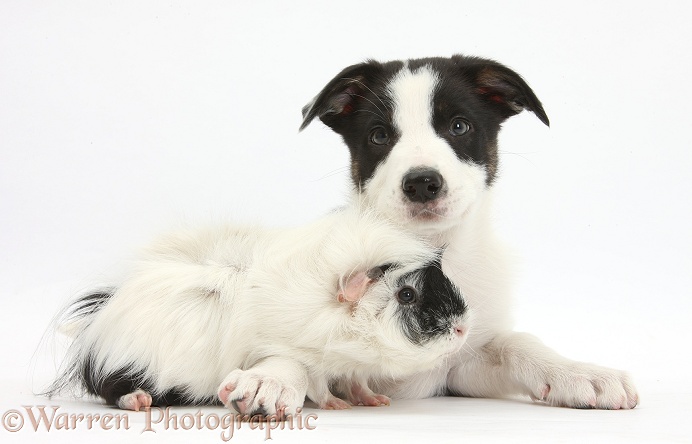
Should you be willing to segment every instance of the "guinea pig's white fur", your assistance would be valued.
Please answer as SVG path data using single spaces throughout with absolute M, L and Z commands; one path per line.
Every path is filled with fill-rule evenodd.
M 137 410 L 155 403 L 208 403 L 217 399 L 243 413 L 258 412 L 271 415 L 282 409 L 289 413 L 302 405 L 306 394 L 322 408 L 345 408 L 345 403 L 331 394 L 328 384 L 344 380 L 353 382 L 345 391 L 351 403 L 388 404 L 388 398 L 376 395 L 367 388 L 368 378 L 393 379 L 436 367 L 463 345 L 468 329 L 463 301 L 450 331 L 418 344 L 405 336 L 397 312 L 397 291 L 403 283 L 416 288 L 416 271 L 439 260 L 439 250 L 366 211 L 353 207 L 334 212 L 307 226 L 285 229 L 266 229 L 248 226 L 227 225 L 204 230 L 184 231 L 162 237 L 145 251 L 131 275 L 114 291 L 82 299 L 76 306 L 75 334 L 62 375 L 51 389 L 52 395 L 75 383 L 85 390 L 123 408 Z M 393 264 L 379 277 L 365 280 L 362 293 L 345 301 L 341 296 L 350 279 L 386 264 Z M 456 286 L 449 298 L 462 298 Z

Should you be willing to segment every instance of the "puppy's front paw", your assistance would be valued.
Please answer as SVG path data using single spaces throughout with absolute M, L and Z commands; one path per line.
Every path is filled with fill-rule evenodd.
M 552 366 L 544 371 L 542 375 L 534 379 L 528 384 L 531 398 L 538 401 L 543 401 L 551 405 L 576 408 L 618 409 L 632 409 L 638 404 L 638 395 L 633 383 L 627 374 L 621 371 L 584 363 L 575 362 L 562 366 Z
M 295 413 L 297 409 L 303 405 L 304 395 L 299 393 L 297 389 L 283 382 L 278 378 L 253 369 L 243 371 L 236 369 L 229 374 L 218 389 L 218 397 L 225 406 L 233 409 L 240 414 L 252 416 L 259 415 L 265 416 L 291 414 Z

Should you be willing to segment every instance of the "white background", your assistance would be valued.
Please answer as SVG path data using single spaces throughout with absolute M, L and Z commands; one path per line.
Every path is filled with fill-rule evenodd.
M 48 402 L 30 392 L 50 370 L 44 363 L 29 366 L 44 331 L 56 309 L 81 288 L 115 275 L 135 249 L 157 234 L 178 225 L 229 219 L 283 225 L 308 222 L 346 200 L 348 154 L 338 137 L 317 121 L 300 134 L 301 108 L 342 68 L 370 57 L 383 60 L 464 53 L 497 59 L 523 74 L 542 101 L 552 123 L 549 129 L 528 112 L 508 120 L 501 134 L 501 175 L 497 183 L 497 229 L 517 254 L 516 309 L 518 329 L 532 332 L 567 356 L 629 370 L 639 385 L 642 404 L 632 412 L 598 412 L 548 408 L 524 402 L 449 398 L 396 403 L 388 409 L 357 408 L 346 412 L 319 412 L 318 430 L 283 433 L 275 442 L 389 439 L 475 441 L 682 441 L 691 439 L 690 320 L 692 313 L 692 188 L 688 174 L 692 170 L 690 8 L 686 2 L 466 2 L 347 1 L 343 2 L 7 1 L 0 3 L 0 331 L 5 344 L 0 372 L 3 410 Z M 50 439 L 151 439 L 219 441 L 216 432 L 117 433 L 94 431 L 50 433 Z M 73 412 L 111 411 L 85 400 L 61 402 Z M 0 427 L 0 439 L 29 440 L 47 438 L 27 429 L 11 435 Z M 234 438 L 262 441 L 259 433 Z

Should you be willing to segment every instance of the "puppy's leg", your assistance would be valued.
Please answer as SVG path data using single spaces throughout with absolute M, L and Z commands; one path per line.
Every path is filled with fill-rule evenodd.
M 138 389 L 133 392 L 119 397 L 116 403 L 120 409 L 138 411 L 141 409 L 152 406 L 152 398 L 150 394 L 141 389 Z
M 265 359 L 255 366 L 246 370 L 236 369 L 228 375 L 218 389 L 218 397 L 226 407 L 232 408 L 239 413 L 251 416 L 258 415 L 269 416 L 279 414 L 292 414 L 303 405 L 307 390 L 308 381 L 307 372 L 303 365 L 290 359 L 278 357 L 271 357 Z
M 523 333 L 509 332 L 497 336 L 481 348 L 475 350 L 476 353 L 465 353 L 459 364 L 452 368 L 448 376 L 448 387 L 451 393 L 464 396 L 483 397 L 502 397 L 517 394 L 527 395 L 536 400 L 543 401 L 551 405 L 577 408 L 628 409 L 634 408 L 638 402 L 638 396 L 632 381 L 624 372 L 594 365 L 570 360 L 561 356 L 543 344 L 536 337 Z

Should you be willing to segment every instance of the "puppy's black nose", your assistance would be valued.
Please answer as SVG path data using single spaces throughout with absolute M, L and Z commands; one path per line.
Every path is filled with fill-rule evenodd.
M 424 203 L 435 199 L 439 196 L 439 192 L 442 188 L 443 180 L 442 176 L 435 170 L 415 170 L 406 174 L 403 179 L 402 188 L 404 193 L 410 201 Z

